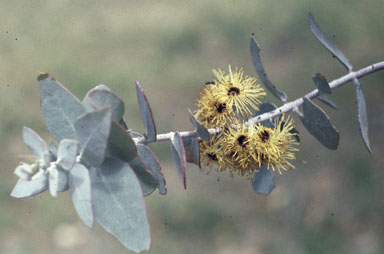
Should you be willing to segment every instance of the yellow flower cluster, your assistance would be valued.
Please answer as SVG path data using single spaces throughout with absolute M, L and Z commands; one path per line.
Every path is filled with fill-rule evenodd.
M 262 166 L 267 165 L 269 169 L 276 170 L 281 174 L 281 169 L 285 171 L 295 167 L 288 161 L 295 159 L 295 152 L 299 150 L 295 147 L 298 143 L 295 136 L 293 120 L 291 118 L 282 116 L 279 120 L 275 120 L 273 129 L 260 124 L 250 126 L 242 121 L 247 119 L 259 109 L 260 99 L 266 95 L 265 91 L 256 82 L 257 79 L 243 75 L 243 68 L 232 71 L 230 65 L 228 74 L 221 70 L 212 70 L 216 77 L 214 81 L 207 83 L 200 93 L 200 97 L 196 100 L 198 109 L 194 115 L 208 128 L 217 127 L 223 128 L 221 132 L 211 137 L 209 141 L 200 140 L 200 153 L 205 165 L 216 167 L 220 171 L 227 169 L 232 173 L 237 173 L 241 175 L 250 175 Z
M 256 84 L 257 79 L 243 75 L 243 69 L 237 69 L 233 72 L 229 65 L 229 74 L 225 74 L 225 72 L 221 70 L 213 70 L 217 80 L 210 82 L 201 90 L 200 95 L 197 101 L 197 105 L 198 109 L 195 116 L 208 128 L 215 127 L 221 127 L 236 120 L 236 114 L 244 118 L 249 117 L 252 113 L 251 109 L 258 110 L 257 105 L 261 103 L 260 98 L 264 97 L 266 94 L 263 88 L 261 88 L 259 84 Z

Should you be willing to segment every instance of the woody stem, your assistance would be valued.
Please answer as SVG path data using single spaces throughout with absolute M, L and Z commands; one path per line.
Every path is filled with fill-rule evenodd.
M 272 111 L 264 113 L 256 117 L 251 118 L 248 120 L 248 124 L 252 125 L 275 117 L 283 114 L 289 112 L 293 111 L 299 108 L 304 102 L 303 98 L 305 97 L 309 99 L 312 99 L 320 95 L 319 89 L 314 89 L 314 90 L 299 98 L 294 101 L 288 102 Z M 361 69 L 357 71 L 352 71 L 345 75 L 339 78 L 334 80 L 329 83 L 330 88 L 333 89 L 337 88 L 357 78 L 357 79 L 371 74 L 384 69 L 384 60 Z M 183 131 L 179 133 L 182 138 L 189 138 L 198 137 L 197 131 Z M 173 135 L 173 132 L 168 132 L 170 133 L 158 134 L 155 142 L 160 141 L 170 140 Z M 208 130 L 211 136 L 220 132 L 220 128 L 212 128 Z M 143 138 L 138 142 L 146 144 L 151 143 L 145 138 Z

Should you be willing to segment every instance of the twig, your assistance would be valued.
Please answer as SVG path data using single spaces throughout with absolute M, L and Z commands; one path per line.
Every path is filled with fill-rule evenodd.
M 154 142 L 161 141 L 170 140 L 174 132 L 169 132 L 171 133 L 159 134 L 156 137 L 156 141 Z M 182 138 L 187 138 L 198 137 L 197 132 L 195 131 L 184 131 L 179 133 Z M 211 136 L 212 135 L 213 135 L 219 132 L 220 132 L 220 128 L 212 128 L 208 130 Z M 139 141 L 142 142 L 142 140 Z M 144 143 L 149 143 L 147 142 L 146 142 Z
M 265 113 L 256 117 L 249 119 L 249 123 L 253 124 L 264 121 L 271 118 L 278 116 L 284 113 L 289 112 L 299 107 L 303 104 L 303 96 L 309 99 L 313 99 L 319 95 L 319 89 L 314 89 L 314 90 L 299 98 L 291 102 L 287 103 L 273 111 Z M 384 61 L 382 61 L 371 65 L 354 72 L 351 72 L 329 83 L 330 89 L 334 89 L 343 85 L 351 81 L 355 78 L 360 78 L 373 73 L 380 70 L 384 69 Z
M 273 111 L 265 113 L 253 118 L 248 119 L 248 123 L 251 125 L 261 122 L 294 110 L 299 108 L 303 103 L 303 97 L 310 99 L 312 99 L 316 97 L 320 94 L 318 89 L 314 89 L 314 90 L 299 98 L 293 101 L 288 102 Z M 384 69 L 384 61 L 382 61 L 371 65 L 354 72 L 353 71 L 329 83 L 330 88 L 334 89 L 343 85 L 351 81 L 356 78 L 360 78 L 381 70 Z M 182 138 L 190 138 L 198 136 L 196 131 L 185 131 L 179 132 Z M 162 134 L 158 134 L 155 142 L 160 141 L 170 140 L 173 132 Z M 211 135 L 217 134 L 220 130 L 220 128 L 212 128 L 208 130 Z M 138 142 L 146 144 L 151 143 L 145 138 L 141 138 Z

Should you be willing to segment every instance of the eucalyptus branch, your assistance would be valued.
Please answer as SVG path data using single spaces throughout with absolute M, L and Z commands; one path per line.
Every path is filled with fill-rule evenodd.
M 283 114 L 288 112 L 297 110 L 303 103 L 303 98 L 305 97 L 309 99 L 312 99 L 320 95 L 320 91 L 318 89 L 314 89 L 314 90 L 299 98 L 293 101 L 285 103 L 285 104 L 271 112 L 267 112 L 256 117 L 249 119 L 248 123 L 252 125 L 272 118 Z M 333 89 L 337 88 L 355 79 L 361 78 L 363 77 L 384 69 L 384 60 L 361 69 L 357 71 L 352 71 L 345 75 L 339 78 L 334 80 L 329 83 L 330 88 Z M 170 140 L 174 132 L 168 132 L 170 133 L 159 134 L 156 136 L 156 140 L 153 142 Z M 179 133 L 182 138 L 191 138 L 199 136 L 196 131 L 183 131 Z M 220 128 L 212 128 L 207 131 L 212 135 L 217 134 L 220 130 Z M 146 144 L 151 143 L 144 137 L 137 142 Z
M 267 93 L 254 77 L 244 76 L 243 68 L 233 68 L 229 65 L 228 72 L 219 69 L 213 71 L 215 79 L 205 84 L 196 103 L 197 110 L 195 114 L 188 110 L 190 120 L 194 130 L 158 134 L 149 101 L 140 83 L 136 81 L 136 94 L 145 134 L 129 129 L 123 118 L 125 107 L 123 100 L 104 84 L 91 88 L 81 101 L 48 73 L 40 73 L 37 78 L 39 87 L 41 112 L 48 129 L 58 145 L 46 143 L 38 134 L 28 127 L 23 127 L 23 140 L 33 156 L 33 161 L 19 163 L 14 172 L 19 178 L 10 196 L 17 198 L 23 198 L 36 195 L 47 190 L 55 197 L 61 192 L 69 190 L 75 210 L 85 225 L 91 228 L 96 221 L 131 251 L 138 253 L 150 250 L 151 237 L 144 198 L 157 190 L 162 196 L 167 193 L 166 181 L 160 163 L 151 149 L 146 145 L 154 142 L 170 140 L 170 151 L 179 177 L 185 190 L 187 186 L 186 174 L 187 162 L 202 166 L 216 167 L 218 171 L 228 170 L 231 175 L 235 173 L 248 178 L 255 193 L 269 195 L 276 186 L 275 174 L 293 169 L 300 140 L 293 119 L 281 117 L 278 122 L 267 121 L 289 112 L 298 114 L 303 125 L 309 133 L 328 149 L 337 150 L 340 134 L 328 116 L 319 106 L 310 101 L 316 97 L 331 107 L 337 108 L 336 104 L 326 96 L 334 89 L 351 81 L 356 84 L 356 97 L 357 113 L 361 135 L 369 152 L 368 123 L 365 98 L 358 79 L 380 70 L 384 69 L 384 60 L 353 72 L 352 66 L 342 52 L 322 30 L 308 12 L 309 25 L 316 38 L 348 69 L 348 74 L 329 82 L 320 72 L 311 77 L 318 88 L 290 102 L 285 93 L 277 89 L 267 76 L 260 58 L 260 49 L 254 37 L 250 41 L 250 55 L 261 84 L 282 103 L 279 108 L 269 102 L 260 103 Z M 249 120 L 247 112 L 253 112 Z M 236 119 L 244 119 L 240 125 Z
M 272 112 L 268 112 L 253 118 L 249 119 L 249 124 L 253 124 L 264 121 L 291 111 L 296 109 L 300 107 L 303 103 L 303 97 L 310 99 L 312 99 L 320 95 L 319 89 L 314 89 L 314 90 L 299 98 L 293 101 L 287 103 L 278 108 Z M 379 62 L 361 69 L 357 71 L 352 71 L 347 74 L 346 75 L 334 80 L 328 84 L 332 90 L 333 89 L 337 88 L 349 82 L 354 80 L 356 78 L 360 78 L 368 75 L 378 71 L 384 69 L 384 61 Z

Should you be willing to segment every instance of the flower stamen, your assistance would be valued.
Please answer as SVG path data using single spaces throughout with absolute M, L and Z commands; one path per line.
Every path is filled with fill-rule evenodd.
M 238 144 L 242 147 L 244 148 L 246 146 L 247 138 L 246 136 L 242 135 L 238 137 L 237 140 Z
M 228 89 L 228 93 L 227 95 L 235 96 L 240 94 L 240 89 L 236 87 L 230 87 L 232 88 Z

